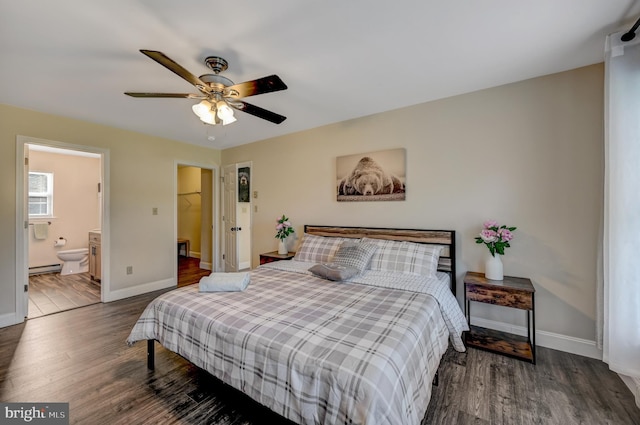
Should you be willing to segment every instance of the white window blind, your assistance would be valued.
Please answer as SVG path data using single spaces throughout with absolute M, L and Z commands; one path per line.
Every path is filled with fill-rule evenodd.
M 35 172 L 29 172 L 29 198 L 28 203 L 29 217 L 51 217 L 53 214 L 53 173 Z

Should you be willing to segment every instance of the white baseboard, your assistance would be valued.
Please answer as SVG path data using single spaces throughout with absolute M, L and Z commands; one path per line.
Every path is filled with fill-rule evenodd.
M 635 397 L 636 404 L 640 409 L 640 379 L 630 377 L 622 374 L 618 374 L 622 380 L 627 386 Z
M 17 318 L 17 314 L 15 313 L 9 313 L 1 315 L 0 316 L 0 328 L 1 328 L 14 325 L 19 323 L 23 323 L 24 319 L 20 320 Z
M 189 257 L 194 258 L 201 258 L 201 253 L 199 252 L 189 251 Z
M 627 386 L 635 397 L 636 404 L 640 409 L 640 379 L 630 377 L 622 374 L 618 374 L 622 380 Z
M 595 341 L 588 340 L 540 330 L 536 330 L 535 335 L 535 345 L 575 354 L 600 360 L 602 360 L 602 351 L 597 348 Z M 472 317 L 470 322 L 474 325 L 490 329 L 511 333 L 516 335 L 527 336 L 527 331 L 526 327 L 513 325 L 491 320 L 476 317 Z
M 205 262 L 201 261 L 199 264 L 199 268 L 206 270 L 212 270 L 212 263 L 210 262 Z
M 177 286 L 176 280 L 172 278 L 138 285 L 131 287 L 112 291 L 108 294 L 104 294 L 105 302 L 110 302 L 114 301 L 163 289 L 171 288 Z
M 241 262 L 239 265 L 239 270 L 243 270 L 250 269 L 251 265 L 251 262 L 249 261 L 245 262 Z

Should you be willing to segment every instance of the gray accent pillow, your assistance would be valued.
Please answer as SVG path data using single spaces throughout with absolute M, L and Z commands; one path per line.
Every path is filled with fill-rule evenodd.
M 349 267 L 353 267 L 357 269 L 361 272 L 366 269 L 369 264 L 371 259 L 377 250 L 377 245 L 371 243 L 363 242 L 347 241 L 342 243 L 333 258 L 332 262 L 338 264 Z
M 322 264 L 317 264 L 308 269 L 310 271 L 315 275 L 329 280 L 336 281 L 342 281 L 347 280 L 361 272 L 356 268 L 342 265 L 334 263 L 320 263 Z

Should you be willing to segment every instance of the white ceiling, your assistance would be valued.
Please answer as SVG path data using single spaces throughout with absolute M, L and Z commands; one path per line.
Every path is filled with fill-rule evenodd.
M 365 0 L 335 1 L 273 0 L 216 1 L 210 0 L 0 0 L 0 103 L 65 116 L 205 146 L 225 148 L 441 98 L 601 62 L 606 34 L 629 27 L 640 15 L 640 5 L 632 0 L 439 0 L 403 0 L 397 1 Z M 237 83 L 277 73 L 288 86 L 288 90 L 247 98 L 249 102 L 288 117 L 280 126 L 237 111 L 238 122 L 224 127 L 203 125 L 191 110 L 194 99 L 136 99 L 123 95 L 124 91 L 197 93 L 187 82 L 140 53 L 139 49 L 159 50 L 196 75 L 211 73 L 202 61 L 206 56 L 219 55 L 230 63 L 223 75 Z

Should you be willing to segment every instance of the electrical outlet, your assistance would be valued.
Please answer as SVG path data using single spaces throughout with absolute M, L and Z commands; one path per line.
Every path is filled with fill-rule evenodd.
M 257 213 L 258 211 L 258 206 L 256 205 L 254 205 L 254 212 Z
M 152 210 L 152 215 L 158 215 L 158 209 L 157 207 L 153 207 Z
M 126 274 L 129 275 L 133 274 L 133 267 L 131 266 L 127 266 L 126 270 Z

